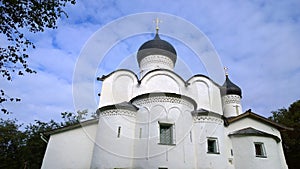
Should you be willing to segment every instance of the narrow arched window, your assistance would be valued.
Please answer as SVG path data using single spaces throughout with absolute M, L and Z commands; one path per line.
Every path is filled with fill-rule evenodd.
M 120 138 L 121 130 L 121 126 L 118 127 L 117 137 Z

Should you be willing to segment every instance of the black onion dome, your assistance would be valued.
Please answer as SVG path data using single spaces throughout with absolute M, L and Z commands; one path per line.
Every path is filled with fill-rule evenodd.
M 242 93 L 241 88 L 236 85 L 232 82 L 230 80 L 228 77 L 228 75 L 226 75 L 226 79 L 222 87 L 221 88 L 222 96 L 225 95 L 231 95 L 229 94 L 240 95 L 238 96 L 242 97 Z
M 168 42 L 164 40 L 160 39 L 159 35 L 156 32 L 155 38 L 146 42 L 140 47 L 138 51 L 137 56 L 138 63 L 140 63 L 141 60 L 147 56 L 156 54 L 166 56 L 170 58 L 173 62 L 175 64 L 177 58 L 177 54 L 175 48 Z

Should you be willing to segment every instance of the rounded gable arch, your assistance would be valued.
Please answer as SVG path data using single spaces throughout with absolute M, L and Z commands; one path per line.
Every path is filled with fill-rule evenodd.
M 220 92 L 219 85 L 206 76 L 204 75 L 196 75 L 192 77 L 186 82 L 189 84 L 190 92 L 191 95 L 194 100 L 196 100 L 198 108 L 202 108 L 215 112 L 219 114 L 223 114 L 222 109 L 222 105 Z
M 140 81 L 140 88 L 144 89 L 142 91 L 147 93 L 156 92 L 165 92 L 172 93 L 183 94 L 183 90 L 186 86 L 186 82 L 178 75 L 172 71 L 163 69 L 164 70 L 154 70 L 147 73 Z
M 113 72 L 106 76 L 103 76 L 101 80 L 103 80 L 102 87 L 102 92 L 100 96 L 100 100 L 99 107 L 103 107 L 103 106 L 115 104 L 123 102 L 127 102 L 131 99 L 134 94 L 135 88 L 139 82 L 137 76 L 131 71 L 125 69 L 121 69 Z

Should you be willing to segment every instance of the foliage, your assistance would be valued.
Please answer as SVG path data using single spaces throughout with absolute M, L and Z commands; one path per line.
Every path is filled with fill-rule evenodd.
M 24 164 L 24 160 L 23 159 L 24 155 L 23 148 L 25 147 L 26 141 L 26 134 L 19 130 L 21 126 L 21 125 L 16 124 L 16 120 L 4 120 L 0 118 L 0 168 L 18 168 Z
M 68 3 L 75 4 L 75 0 L 2 0 L 0 3 L 0 38 L 5 39 L 5 44 L 1 44 L 0 49 L 0 73 L 2 77 L 10 81 L 12 80 L 12 73 L 16 73 L 18 75 L 24 75 L 24 73 L 37 73 L 29 67 L 26 60 L 29 56 L 27 50 L 35 47 L 34 44 L 24 35 L 31 33 L 43 32 L 46 28 L 53 29 L 57 28 L 57 20 L 63 16 L 61 15 L 67 16 L 66 12 L 63 9 Z M 9 113 L 9 111 L 5 109 L 2 103 L 6 101 L 20 101 L 20 98 L 14 98 L 10 97 L 4 93 L 4 90 L 1 90 L 0 97 L 0 104 L 2 107 L 1 111 L 4 113 Z
M 24 152 L 26 152 L 26 156 L 24 156 L 24 160 L 25 162 L 26 168 L 40 168 L 41 166 L 45 150 L 47 145 L 46 144 L 41 138 L 41 134 L 48 131 L 61 127 L 61 125 L 51 120 L 51 121 L 47 123 L 39 121 L 35 121 L 35 124 L 29 124 L 26 128 L 25 132 L 27 137 L 26 140 L 26 145 L 24 148 Z
M 287 163 L 290 169 L 294 169 L 298 168 L 298 161 L 300 158 L 300 141 L 299 143 L 300 137 L 300 100 L 296 101 L 297 102 L 292 103 L 288 109 L 282 108 L 272 112 L 273 115 L 268 118 L 276 122 L 284 125 L 293 128 L 293 131 L 285 130 L 287 131 L 282 131 L 283 146 L 285 153 Z
M 20 129 L 23 125 L 17 124 L 17 120 L 9 120 L 11 119 L 6 120 L 0 119 L 0 168 L 9 168 L 13 169 L 24 168 L 40 168 L 46 147 L 46 143 L 40 138 L 40 134 L 44 132 L 52 130 L 56 128 L 61 127 L 61 124 L 57 123 L 52 120 L 47 123 L 39 121 L 35 121 L 35 124 L 30 124 L 25 127 L 25 132 Z
M 62 125 L 67 126 L 72 125 L 80 122 L 81 121 L 85 120 L 88 113 L 88 110 L 87 109 L 82 111 L 77 111 L 77 114 L 76 114 L 69 112 L 65 112 L 61 113 L 62 118 L 63 118 L 65 123 Z

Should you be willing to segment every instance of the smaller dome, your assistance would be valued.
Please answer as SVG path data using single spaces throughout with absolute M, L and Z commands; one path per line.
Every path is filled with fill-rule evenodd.
M 152 55 L 161 55 L 169 57 L 173 62 L 175 64 L 177 58 L 177 54 L 175 48 L 168 42 L 164 40 L 160 39 L 158 33 L 156 33 L 155 38 L 146 42 L 140 47 L 138 51 L 137 56 L 138 63 L 140 63 L 141 60 L 147 56 Z
M 226 79 L 222 87 L 221 88 L 221 92 L 222 96 L 227 95 L 233 94 L 234 95 L 240 95 L 238 96 L 242 97 L 242 93 L 241 88 L 236 85 L 232 82 L 230 80 L 228 76 L 229 75 L 226 75 Z

